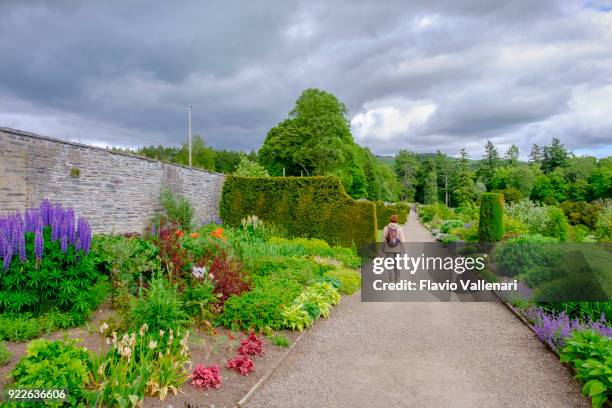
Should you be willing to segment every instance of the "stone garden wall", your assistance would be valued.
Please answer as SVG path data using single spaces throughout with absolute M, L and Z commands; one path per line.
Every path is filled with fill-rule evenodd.
M 49 138 L 34 134 L 0 127 L 0 214 L 38 205 L 43 198 L 74 208 L 77 214 L 88 217 L 95 232 L 140 232 L 155 213 L 160 211 L 159 194 L 163 185 L 167 185 L 190 200 L 195 210 L 195 218 L 198 222 L 218 216 L 221 191 L 224 180 L 223 175 L 114 152 L 101 148 Z

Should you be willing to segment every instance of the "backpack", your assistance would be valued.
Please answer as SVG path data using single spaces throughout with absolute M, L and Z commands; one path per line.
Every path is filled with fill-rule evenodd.
M 396 228 L 388 227 L 387 231 L 386 242 L 389 247 L 393 248 L 398 246 L 401 242 L 398 236 L 398 232 Z

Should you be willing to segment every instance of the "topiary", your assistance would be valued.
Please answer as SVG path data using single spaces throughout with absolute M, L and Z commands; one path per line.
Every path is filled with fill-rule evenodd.
M 488 243 L 500 241 L 504 235 L 503 214 L 504 203 L 503 200 L 503 195 L 496 193 L 482 193 L 481 198 L 478 237 L 480 242 L 486 242 Z

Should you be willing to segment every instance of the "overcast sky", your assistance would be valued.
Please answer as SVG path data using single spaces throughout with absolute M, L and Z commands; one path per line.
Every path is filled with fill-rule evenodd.
M 285 117 L 304 88 L 315 87 L 330 91 L 348 105 L 355 139 L 379 154 L 394 154 L 400 147 L 424 153 L 439 150 L 454 155 L 464 146 L 475 159 L 482 155 L 484 141 L 489 137 L 503 152 L 510 143 L 518 144 L 524 157 L 532 143 L 546 144 L 554 136 L 579 153 L 612 156 L 612 1 L 492 0 L 354 1 L 156 1 L 5 1 L 0 1 L 0 125 L 98 145 L 137 146 L 155 144 L 181 144 L 187 136 L 187 105 L 193 105 L 193 130 L 215 148 L 257 150 L 269 129 Z

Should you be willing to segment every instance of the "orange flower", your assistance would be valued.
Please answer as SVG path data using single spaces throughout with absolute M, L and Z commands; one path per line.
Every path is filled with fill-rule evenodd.
M 175 233 L 178 237 L 181 237 L 185 234 L 180 230 L 176 230 Z
M 222 238 L 223 230 L 223 228 L 217 228 L 216 230 L 212 231 L 210 235 L 217 238 Z
M 190 237 L 194 239 L 199 237 L 199 234 L 195 232 L 193 233 L 192 234 L 191 232 Z

